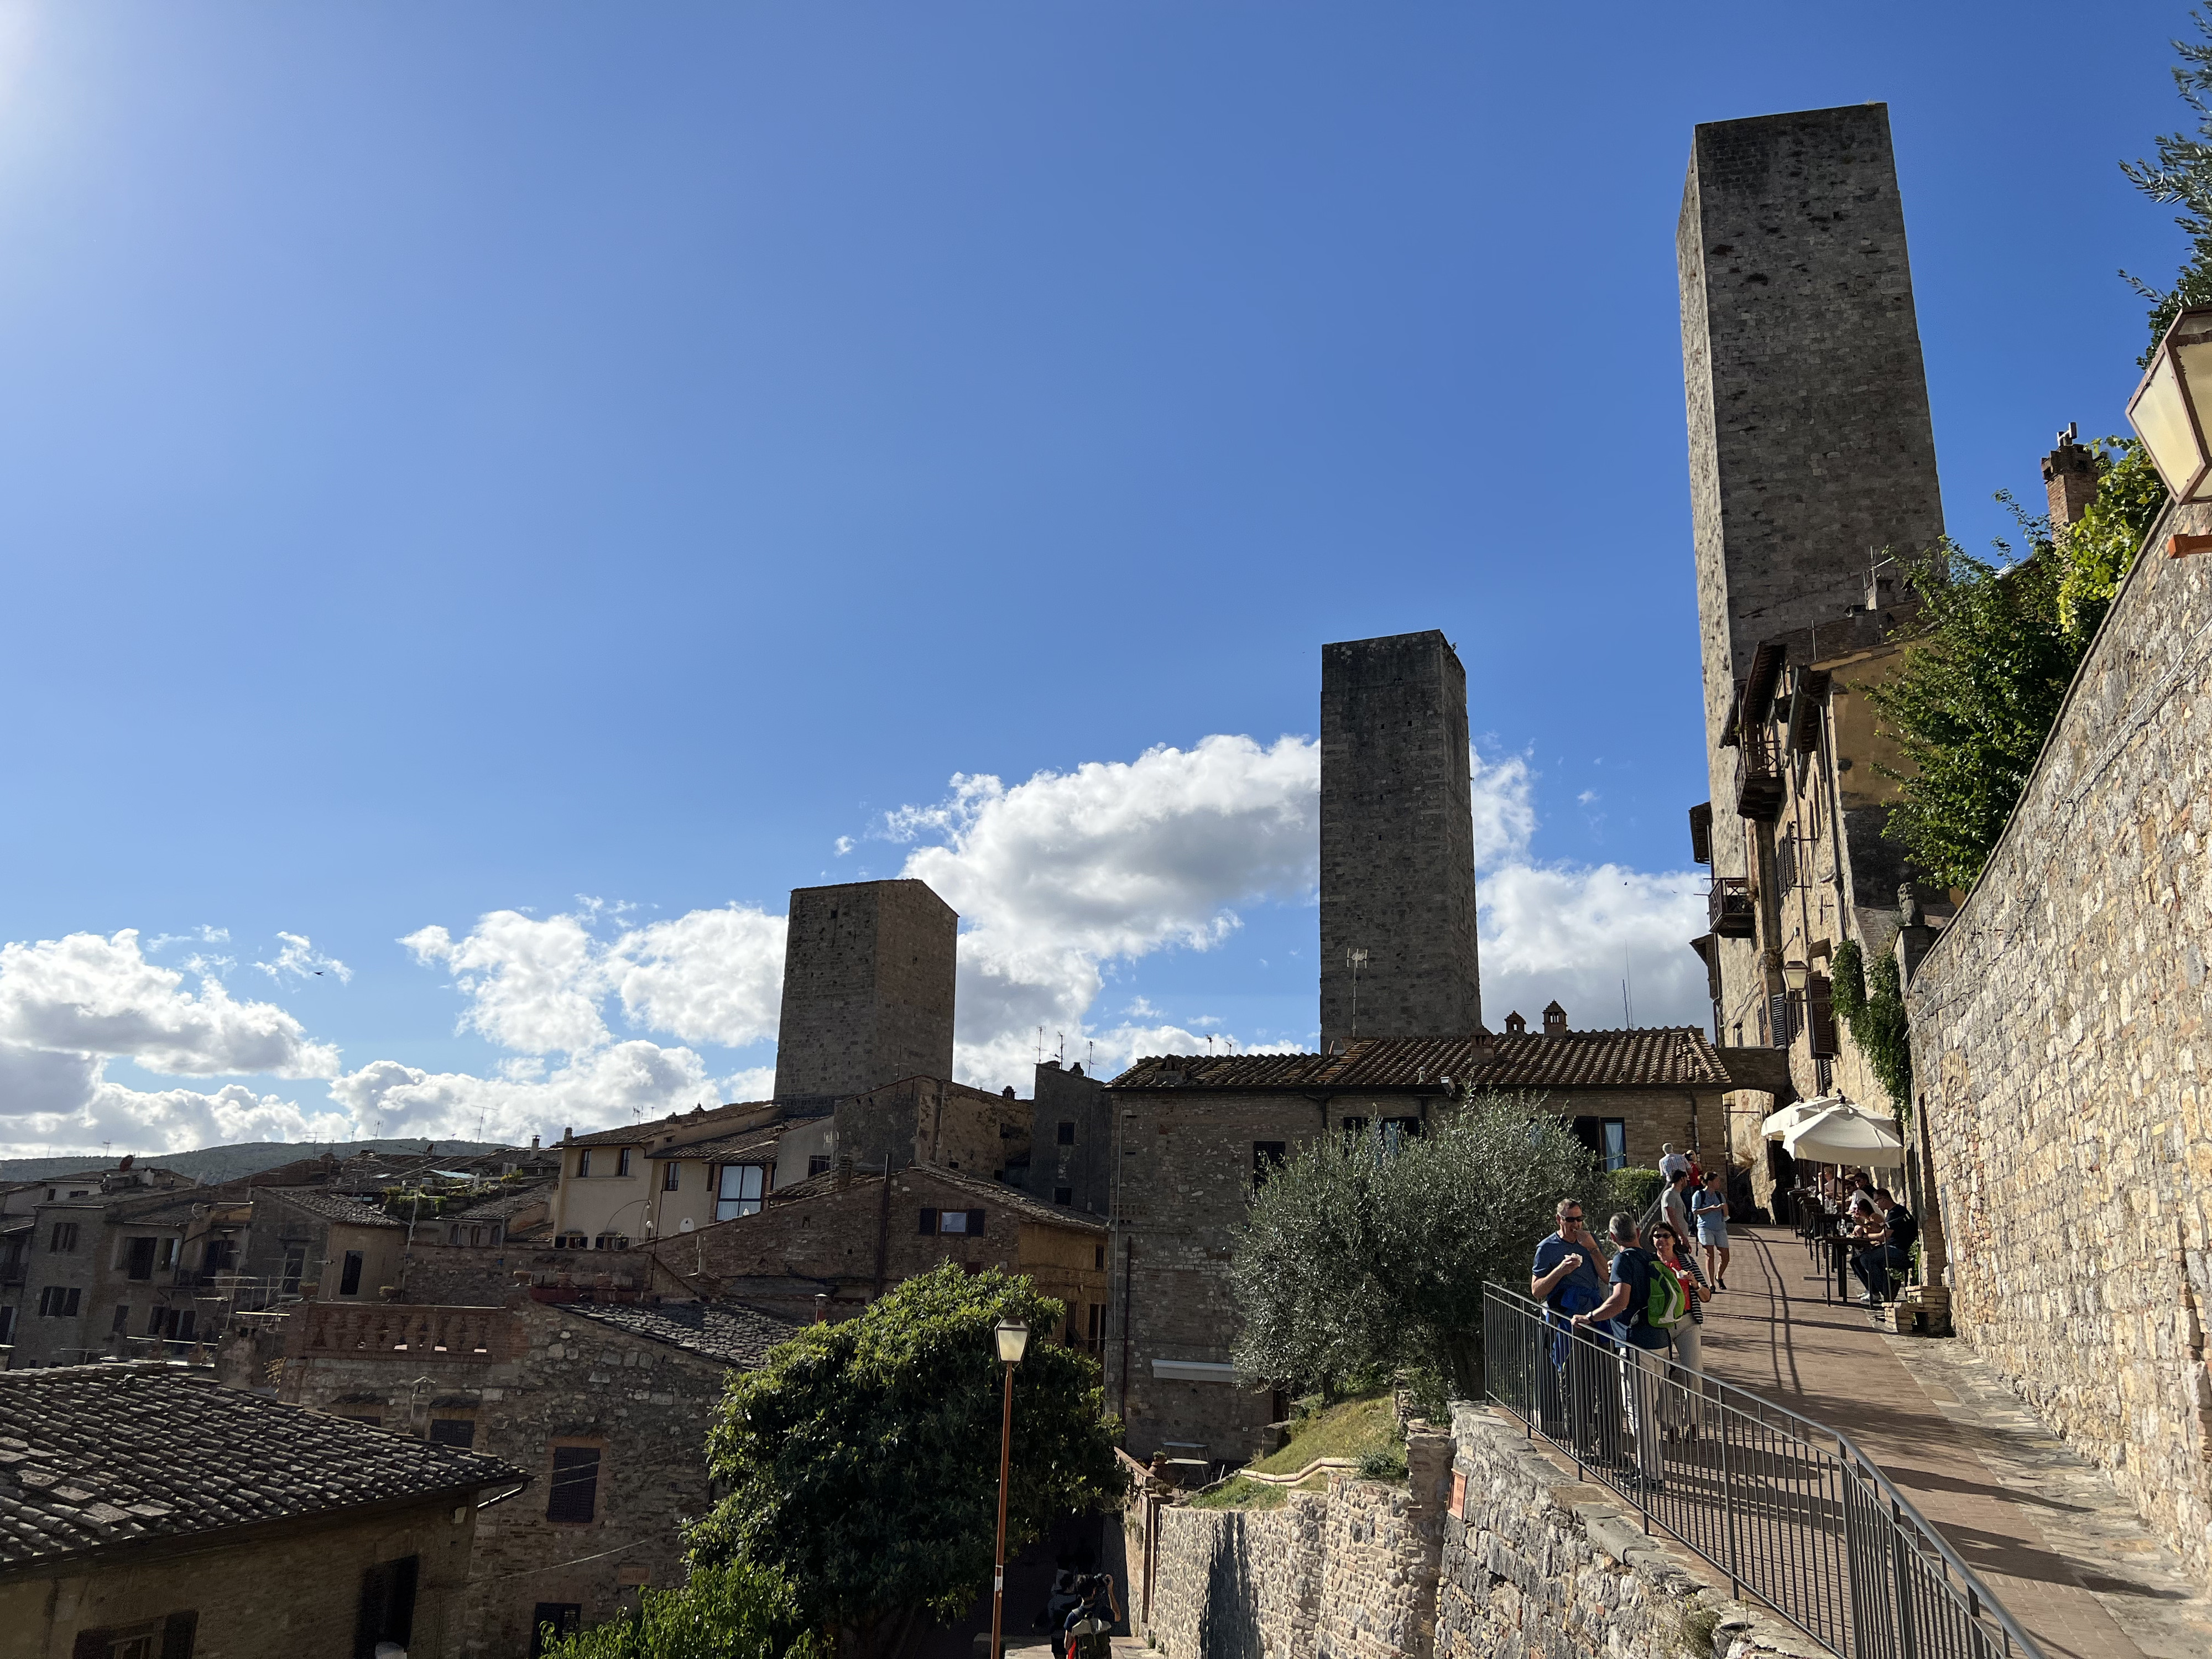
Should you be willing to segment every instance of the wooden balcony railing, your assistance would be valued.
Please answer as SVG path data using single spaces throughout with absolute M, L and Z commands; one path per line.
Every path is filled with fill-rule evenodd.
M 1736 761 L 1737 811 L 1740 817 L 1771 823 L 1779 817 L 1786 787 L 1778 748 L 1771 731 L 1761 725 L 1739 731 Z
M 1756 934 L 1756 910 L 1746 877 L 1717 877 L 1709 893 L 1709 920 L 1713 934 L 1722 937 L 1748 938 Z

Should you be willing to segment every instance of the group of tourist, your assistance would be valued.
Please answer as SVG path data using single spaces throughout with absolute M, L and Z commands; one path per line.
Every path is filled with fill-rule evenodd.
M 1701 1430 L 1701 1331 L 1706 1302 L 1724 1285 L 1729 1255 L 1724 1174 L 1702 1171 L 1683 1158 L 1662 1168 L 1665 1179 L 1647 1249 L 1635 1217 L 1626 1212 L 1612 1215 L 1607 1227 L 1611 1249 L 1588 1229 L 1582 1202 L 1565 1199 L 1557 1206 L 1557 1230 L 1537 1245 L 1529 1295 L 1545 1304 L 1556 1333 L 1546 1391 L 1547 1431 L 1569 1433 L 1579 1443 L 1601 1442 L 1598 1419 L 1607 1409 L 1596 1370 L 1620 1366 L 1620 1392 L 1635 1462 L 1631 1478 L 1656 1486 L 1664 1478 L 1660 1447 L 1665 1440 L 1696 1438 Z M 1573 1336 L 1593 1328 L 1612 1337 L 1613 1352 Z

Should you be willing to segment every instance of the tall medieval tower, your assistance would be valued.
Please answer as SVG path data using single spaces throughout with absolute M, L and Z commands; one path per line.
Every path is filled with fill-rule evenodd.
M 1715 879 L 1757 873 L 1763 828 L 1739 817 L 1731 713 L 1763 643 L 1767 661 L 1814 661 L 1850 616 L 1885 600 L 1869 583 L 1881 550 L 1920 551 L 1943 531 L 1934 441 L 1886 105 L 1876 103 L 1698 125 L 1676 234 Z M 1750 939 L 1716 939 L 1729 1021 L 1781 984 Z
M 1468 1036 L 1480 1026 L 1466 677 L 1459 659 L 1441 631 L 1325 644 L 1322 661 L 1320 909 L 1322 1034 L 1324 1047 L 1356 1034 L 1361 1037 Z
M 915 1074 L 948 1079 L 951 1074 L 957 915 L 924 883 L 910 878 L 793 890 L 791 897 L 776 1061 L 775 1099 L 802 1109 L 827 1109 L 841 1098 Z

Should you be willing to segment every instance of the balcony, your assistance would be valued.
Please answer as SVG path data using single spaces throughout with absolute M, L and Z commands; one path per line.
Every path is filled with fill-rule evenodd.
M 1736 757 L 1736 799 L 1739 817 L 1771 823 L 1778 818 L 1786 792 L 1786 782 L 1773 732 L 1764 726 L 1740 731 Z
M 1746 878 L 1735 877 L 1717 877 L 1709 895 L 1709 920 L 1712 934 L 1726 938 L 1751 938 L 1756 935 L 1757 921 L 1754 902 Z

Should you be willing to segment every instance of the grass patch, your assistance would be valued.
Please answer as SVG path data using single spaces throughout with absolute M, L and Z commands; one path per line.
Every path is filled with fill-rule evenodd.
M 1355 1462 L 1363 1478 L 1392 1480 L 1406 1478 L 1406 1455 L 1391 1397 L 1383 1395 L 1346 1401 L 1305 1419 L 1293 1426 L 1293 1438 L 1280 1450 L 1249 1466 L 1247 1473 L 1291 1474 L 1320 1458 L 1343 1458 Z M 1324 1492 L 1329 1471 L 1320 1471 L 1293 1488 L 1251 1480 L 1243 1473 L 1190 1500 L 1193 1508 L 1270 1510 L 1282 1506 L 1291 1491 Z

